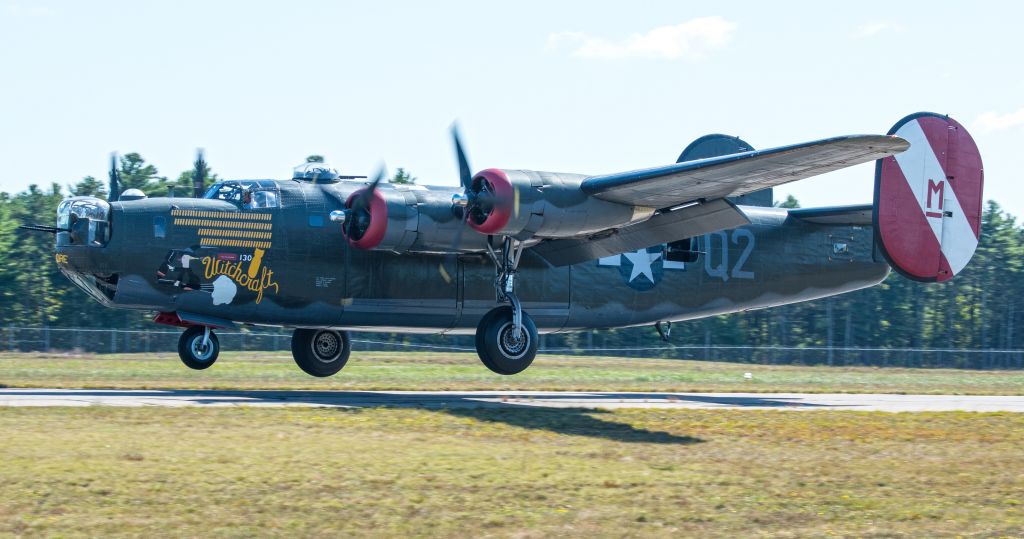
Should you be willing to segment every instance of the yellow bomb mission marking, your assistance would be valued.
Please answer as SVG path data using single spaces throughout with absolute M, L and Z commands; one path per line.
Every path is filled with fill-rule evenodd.
M 265 290 L 272 289 L 275 294 L 279 292 L 279 285 L 273 278 L 273 271 L 266 267 L 261 265 L 264 253 L 263 249 L 256 249 L 247 268 L 243 269 L 243 263 L 217 259 L 211 256 L 206 256 L 201 259 L 204 269 L 204 277 L 208 281 L 219 275 L 226 276 L 243 288 L 256 293 L 255 303 L 260 304 Z

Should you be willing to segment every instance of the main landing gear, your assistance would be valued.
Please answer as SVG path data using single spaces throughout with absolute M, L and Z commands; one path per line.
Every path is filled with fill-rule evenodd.
M 292 338 L 292 355 L 298 367 L 308 374 L 317 377 L 327 377 L 335 374 L 341 370 L 347 362 L 351 351 L 351 343 L 347 332 L 322 329 L 295 329 Z
M 517 269 L 523 250 L 523 243 L 516 246 L 511 238 L 505 236 L 500 254 L 494 252 L 488 243 L 489 253 L 498 270 L 498 275 L 495 281 L 495 288 L 498 301 L 511 303 L 493 309 L 483 316 L 477 327 L 475 343 L 478 355 L 485 366 L 496 373 L 504 375 L 518 374 L 531 365 L 538 350 L 538 334 L 535 324 L 527 314 L 523 312 L 521 304 L 515 293 L 515 280 Z

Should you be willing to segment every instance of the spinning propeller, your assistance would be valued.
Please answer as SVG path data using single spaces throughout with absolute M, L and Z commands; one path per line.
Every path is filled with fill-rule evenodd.
M 387 203 L 381 194 L 376 189 L 386 174 L 386 169 L 383 164 L 368 187 L 353 192 L 345 202 L 345 208 L 341 215 L 333 215 L 332 219 L 343 222 L 342 230 L 351 245 L 364 249 L 369 249 L 379 244 L 386 230 L 387 220 Z
M 457 125 L 452 125 L 452 134 L 460 175 L 460 183 L 463 188 L 463 193 L 454 195 L 452 200 L 453 210 L 461 207 L 463 222 L 483 233 L 492 233 L 503 226 L 514 209 L 517 214 L 517 197 L 513 197 L 512 186 L 503 172 L 492 169 L 483 171 L 474 176 L 469 166 Z
M 519 195 L 505 171 L 498 169 L 485 169 L 473 175 L 457 126 L 453 125 L 452 132 L 462 192 L 453 195 L 451 209 L 459 220 L 453 232 L 452 243 L 438 269 L 445 281 L 450 282 L 455 269 L 454 258 L 458 255 L 466 226 L 485 236 L 502 235 L 513 216 L 518 216 Z M 351 246 L 360 249 L 372 249 L 378 247 L 385 239 L 388 222 L 388 202 L 378 188 L 385 175 L 385 170 L 382 166 L 369 185 L 352 193 L 344 203 L 344 209 L 332 211 L 330 219 L 341 224 L 342 231 Z
M 513 214 L 518 215 L 519 198 L 504 172 L 496 169 L 483 170 L 474 177 L 468 161 L 457 125 L 453 125 L 451 129 L 463 193 L 452 196 L 452 211 L 461 216 L 461 224 L 456 230 L 453 240 L 453 244 L 446 257 L 444 262 L 439 265 L 439 272 L 446 282 L 450 282 L 455 268 L 454 260 L 458 255 L 464 231 L 467 225 L 483 234 L 491 235 L 502 228 Z
M 204 159 L 204 153 L 203 149 L 199 148 L 196 153 L 196 159 L 194 163 L 194 170 L 192 175 L 193 189 L 193 198 L 203 198 L 205 191 L 205 181 L 208 169 L 207 163 Z
M 110 160 L 110 169 L 108 173 L 109 179 L 109 188 L 108 201 L 116 201 L 120 195 L 119 180 L 119 173 L 117 165 L 118 157 L 116 153 L 111 153 Z

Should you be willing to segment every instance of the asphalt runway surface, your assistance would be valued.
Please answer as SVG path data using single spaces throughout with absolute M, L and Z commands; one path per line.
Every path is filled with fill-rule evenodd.
M 236 406 L 279 407 L 290 406 L 309 407 L 368 408 L 379 407 L 436 409 L 523 406 L 551 408 L 582 408 L 603 409 L 626 408 L 810 410 L 847 410 L 901 412 L 946 411 L 999 412 L 1024 412 L 1024 396 L 966 396 L 944 395 L 744 393 L 675 393 L 585 392 L 482 391 L 341 391 L 235 390 L 182 390 L 168 389 L 140 390 L 0 388 L 0 406 L 35 407 L 81 406 L 162 407 L 227 407 Z

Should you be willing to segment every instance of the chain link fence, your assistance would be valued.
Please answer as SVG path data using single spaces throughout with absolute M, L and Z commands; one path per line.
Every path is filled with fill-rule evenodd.
M 1024 349 L 947 349 L 852 347 L 814 347 L 674 344 L 657 341 L 650 346 L 624 347 L 564 347 L 566 339 L 561 335 L 541 335 L 540 354 L 660 358 L 738 362 L 742 363 L 925 368 L 1024 369 Z M 50 327 L 12 327 L 0 329 L 0 349 L 12 352 L 76 352 L 101 354 L 175 352 L 180 331 L 169 329 L 142 330 Z M 417 336 L 353 332 L 351 336 L 354 351 L 398 351 L 475 352 L 472 336 Z M 216 331 L 223 351 L 290 351 L 291 332 L 282 330 L 242 330 Z M 576 342 L 594 342 L 583 333 L 584 337 Z

